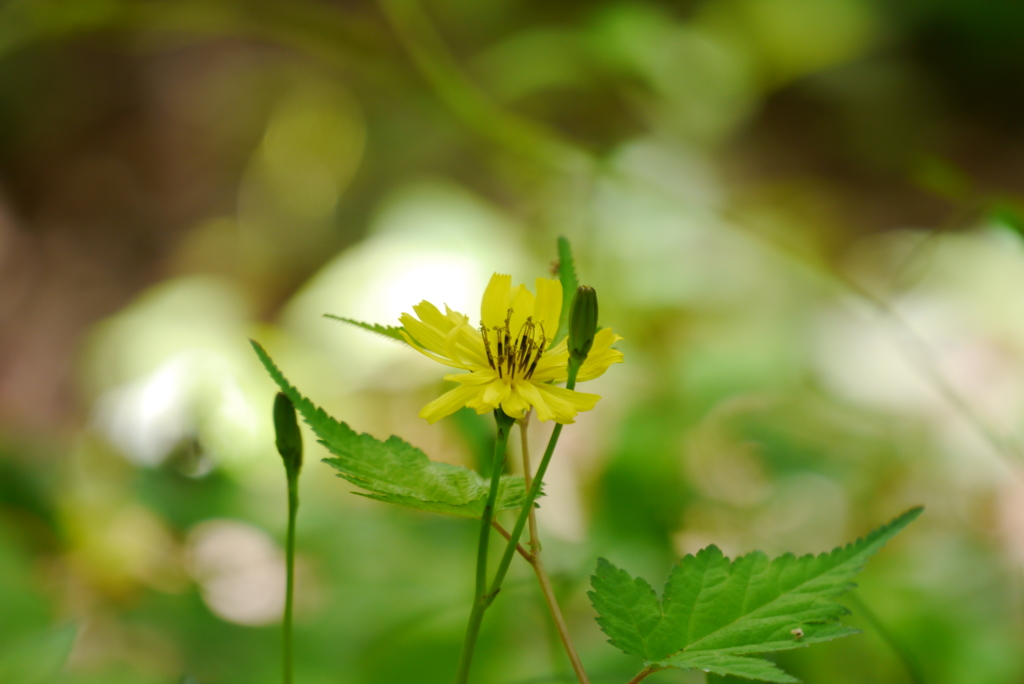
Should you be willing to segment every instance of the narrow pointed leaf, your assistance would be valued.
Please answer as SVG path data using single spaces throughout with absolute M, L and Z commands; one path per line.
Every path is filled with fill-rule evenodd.
M 567 238 L 559 237 L 557 243 L 559 261 L 558 262 L 558 275 L 562 286 L 563 300 L 558 331 L 555 339 L 556 343 L 566 337 L 568 330 L 569 315 L 573 299 L 579 284 L 570 244 Z
M 399 326 L 386 326 L 379 324 L 372 324 L 331 314 L 324 314 L 323 317 L 348 324 L 402 343 L 407 344 L 406 340 L 402 337 L 401 332 L 403 328 Z
M 660 602 L 647 582 L 600 560 L 590 596 L 599 614 L 598 622 L 613 644 L 625 652 L 642 657 L 647 663 L 778 682 L 794 681 L 767 661 L 741 656 L 799 648 L 857 633 L 837 621 L 849 611 L 833 599 L 852 587 L 851 580 L 880 548 L 922 512 L 916 507 L 853 543 L 824 554 L 799 557 L 787 554 L 772 560 L 759 551 L 729 561 L 715 545 L 683 558 L 672 570 Z
M 481 517 L 488 493 L 489 482 L 472 470 L 459 466 L 431 461 L 423 452 L 395 436 L 383 442 L 367 434 L 357 433 L 344 423 L 334 419 L 295 389 L 260 345 L 251 341 L 257 355 L 270 375 L 323 444 L 335 457 L 323 460 L 339 471 L 338 475 L 364 490 L 361 495 L 381 501 L 434 512 L 476 518 Z M 521 509 L 525 496 L 525 488 L 522 476 L 502 476 L 496 510 Z

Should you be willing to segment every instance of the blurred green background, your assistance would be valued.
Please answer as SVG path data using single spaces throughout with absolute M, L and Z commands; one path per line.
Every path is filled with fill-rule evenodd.
M 809 683 L 1024 683 L 1024 250 L 1021 210 L 1024 187 L 1024 5 L 1017 0 L 723 0 L 663 2 L 491 0 L 6 0 L 0 8 L 0 682 L 260 684 L 278 681 L 286 486 L 269 425 L 274 389 L 245 340 L 257 337 L 304 393 L 352 426 L 382 438 L 396 432 L 439 460 L 472 465 L 489 438 L 490 423 L 465 412 L 429 427 L 416 412 L 443 389 L 441 368 L 399 345 L 322 318 L 324 312 L 389 324 L 423 298 L 476 315 L 483 287 L 494 270 L 527 282 L 550 271 L 556 235 L 572 239 L 582 280 L 598 288 L 604 324 L 622 334 L 626 361 L 587 387 L 603 400 L 564 434 L 539 515 L 549 568 L 592 681 L 623 683 L 641 666 L 605 643 L 584 592 L 599 554 L 659 584 L 676 558 L 714 541 L 728 553 L 821 551 L 854 538 L 917 503 L 926 514 L 869 565 L 850 604 L 863 635 L 779 656 L 783 666 Z M 394 508 L 351 495 L 309 439 L 299 523 L 296 680 L 304 684 L 443 683 L 451 679 L 470 601 L 476 524 Z M 485 626 L 475 679 L 483 684 L 535 684 L 572 680 L 531 574 L 518 561 Z M 703 676 L 664 671 L 649 682 L 701 682 Z M 869 605 L 904 657 L 873 626 L 860 604 Z M 541 446 L 551 425 L 538 425 L 531 436 Z

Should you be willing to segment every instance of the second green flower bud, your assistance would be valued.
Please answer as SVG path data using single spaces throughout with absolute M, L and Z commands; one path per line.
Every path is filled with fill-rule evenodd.
M 597 328 L 598 314 L 598 302 L 595 290 L 588 286 L 578 286 L 570 310 L 568 337 L 568 347 L 571 361 L 576 364 L 582 364 L 591 350 Z

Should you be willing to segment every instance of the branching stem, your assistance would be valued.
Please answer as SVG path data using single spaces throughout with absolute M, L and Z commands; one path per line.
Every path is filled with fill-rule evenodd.
M 492 527 L 507 541 L 511 541 L 511 534 L 496 520 L 492 520 Z M 523 547 L 522 544 L 517 544 L 516 547 L 517 552 L 529 563 L 532 565 L 533 561 L 533 557 L 529 550 Z
M 555 626 L 577 678 L 580 684 L 589 684 L 589 680 L 572 640 L 543 563 L 534 506 L 529 506 L 528 512 L 530 558 L 527 559 L 534 570 Z M 519 422 L 522 447 L 522 454 L 525 484 L 528 490 L 532 485 L 528 440 L 529 414 Z
M 510 539 L 500 562 L 488 595 L 488 602 L 492 601 L 497 594 L 506 575 L 516 550 L 517 545 L 527 524 L 529 516 L 539 495 L 542 483 L 561 432 L 564 426 L 556 423 L 532 484 L 529 488 L 515 525 L 510 535 Z M 566 388 L 570 390 L 574 388 L 579 369 L 578 365 L 570 363 Z
M 484 613 L 493 598 L 487 591 L 487 557 L 490 534 L 500 481 L 503 470 L 506 449 L 513 421 L 499 409 L 495 413 L 497 430 L 491 474 L 491 481 L 487 500 L 481 518 L 481 525 L 478 545 L 475 596 L 464 640 L 456 677 L 456 684 L 467 684 L 476 644 Z M 516 545 L 510 545 L 514 554 Z
M 666 668 L 658 667 L 653 665 L 645 668 L 626 684 L 637 684 L 652 674 Z

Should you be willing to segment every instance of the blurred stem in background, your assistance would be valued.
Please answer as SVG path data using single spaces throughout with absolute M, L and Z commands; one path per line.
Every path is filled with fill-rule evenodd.
M 534 121 L 516 115 L 504 109 L 487 96 L 466 75 L 450 52 L 425 11 L 416 0 L 378 0 L 399 39 L 427 80 L 450 109 L 479 134 L 493 141 L 502 147 L 530 157 L 543 165 L 565 171 L 575 171 L 592 166 L 594 161 L 591 154 L 575 143 L 566 140 L 556 132 Z
M 922 673 L 921 668 L 916 658 L 899 638 L 894 635 L 881 621 L 875 612 L 860 597 L 857 592 L 851 592 L 846 596 L 877 632 L 879 636 L 893 652 L 903 665 L 912 684 L 925 684 L 925 679 Z
M 295 409 L 289 398 L 284 393 L 277 393 L 273 409 L 277 448 L 283 460 L 287 478 L 288 500 L 288 519 L 286 549 L 286 596 L 283 620 L 283 684 L 293 684 L 293 604 L 294 582 L 295 527 L 298 505 L 298 478 L 302 463 L 302 440 L 297 423 Z

